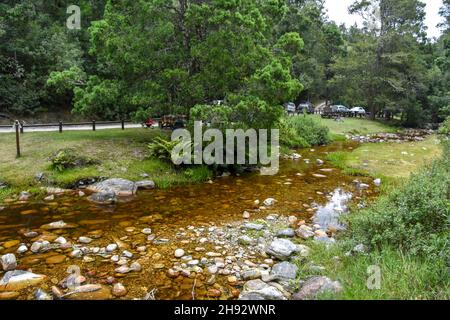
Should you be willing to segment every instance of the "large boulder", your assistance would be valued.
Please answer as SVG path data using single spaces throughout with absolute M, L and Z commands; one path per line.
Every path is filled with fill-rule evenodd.
M 11 271 L 6 272 L 4 276 L 0 281 L 0 291 L 18 291 L 29 286 L 37 285 L 44 281 L 47 277 L 45 275 L 33 274 L 35 273 L 19 270 Z
M 276 238 L 276 239 L 272 241 L 266 249 L 266 253 L 281 260 L 288 260 L 294 252 L 299 252 L 303 256 L 308 254 L 305 251 L 309 250 L 304 246 L 300 246 L 295 244 L 289 240 Z
M 317 297 L 317 295 L 327 293 L 335 294 L 341 292 L 342 288 L 341 284 L 337 281 L 333 281 L 327 277 L 323 276 L 316 276 L 311 278 L 310 278 L 303 284 L 298 292 L 293 295 L 293 300 L 304 300 L 313 299 Z
M 124 179 L 118 178 L 110 179 L 93 184 L 87 187 L 87 191 L 88 190 L 95 193 L 106 193 L 110 194 L 112 193 L 119 197 L 127 196 L 131 196 L 135 194 L 137 190 L 137 187 L 135 182 Z
M 275 287 L 268 284 L 259 279 L 255 279 L 257 280 L 252 280 L 247 282 L 244 286 L 243 290 L 239 296 L 239 300 L 287 300 L 287 299 L 280 290 Z
M 284 262 L 279 263 L 274 265 L 271 271 L 270 276 L 271 276 L 273 280 L 279 280 L 283 281 L 288 280 L 292 280 L 296 279 L 296 276 L 298 271 L 298 267 L 295 265 L 289 262 L 284 261 Z

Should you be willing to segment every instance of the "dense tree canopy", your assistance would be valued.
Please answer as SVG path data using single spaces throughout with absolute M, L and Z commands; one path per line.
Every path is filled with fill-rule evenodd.
M 444 35 L 434 41 L 426 38 L 424 4 L 418 0 L 355 0 L 348 10 L 364 17 L 365 26 L 346 28 L 328 20 L 323 0 L 130 0 L 77 1 L 81 11 L 81 30 L 69 30 L 66 26 L 70 1 L 19 0 L 1 2 L 0 8 L 0 111 L 20 115 L 71 109 L 75 113 L 94 118 L 110 119 L 134 116 L 138 118 L 173 113 L 200 116 L 212 113 L 211 103 L 215 100 L 225 100 L 225 113 L 248 124 L 269 126 L 280 116 L 282 104 L 289 101 L 324 101 L 368 108 L 373 117 L 377 115 L 399 116 L 405 125 L 415 126 L 442 121 L 449 114 L 449 1 L 445 0 L 441 13 L 445 20 L 441 27 Z

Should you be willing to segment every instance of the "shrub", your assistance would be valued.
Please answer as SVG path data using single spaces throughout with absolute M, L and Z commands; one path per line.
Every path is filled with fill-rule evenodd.
M 172 151 L 180 142 L 179 140 L 171 141 L 166 138 L 160 137 L 156 137 L 148 146 L 149 152 L 149 156 L 152 157 L 168 162 L 172 162 L 172 156 L 171 158 Z
M 74 149 L 66 148 L 67 149 L 62 149 L 50 156 L 49 160 L 51 164 L 52 169 L 61 172 L 67 169 L 74 168 L 82 167 L 91 165 L 98 164 L 98 161 L 89 158 L 84 156 L 78 155 Z
M 280 120 L 279 125 L 281 142 L 291 147 L 307 147 L 315 145 L 320 145 L 329 143 L 329 129 L 312 118 L 307 118 L 299 116 L 294 117 L 285 117 Z
M 393 190 L 388 195 L 381 198 L 371 207 L 356 213 L 348 217 L 355 240 L 376 248 L 380 248 L 385 244 L 414 254 L 429 255 L 440 253 L 445 245 L 445 233 L 448 232 L 447 225 L 448 221 L 449 185 L 449 165 L 448 152 L 441 158 L 411 177 L 409 181 L 400 188 Z

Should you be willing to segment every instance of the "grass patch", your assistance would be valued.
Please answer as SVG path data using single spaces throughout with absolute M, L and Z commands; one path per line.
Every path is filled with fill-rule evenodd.
M 366 119 L 352 118 L 343 118 L 343 122 L 336 121 L 332 119 L 324 119 L 319 116 L 321 115 L 310 115 L 306 117 L 314 118 L 322 124 L 328 127 L 332 135 L 340 135 L 345 136 L 346 134 L 363 135 L 379 133 L 391 133 L 398 132 L 399 129 L 390 125 L 383 123 L 379 121 L 374 121 Z
M 211 173 L 207 167 L 192 167 L 185 170 L 176 169 L 169 164 L 157 159 L 148 159 L 148 145 L 155 137 L 167 135 L 162 130 L 135 129 L 128 129 L 123 131 L 119 129 L 84 131 L 66 131 L 62 133 L 54 132 L 26 133 L 21 136 L 22 158 L 15 158 L 15 136 L 11 134 L 0 134 L 0 179 L 8 183 L 12 188 L 0 190 L 0 200 L 7 198 L 18 191 L 25 190 L 37 186 L 34 176 L 38 173 L 43 172 L 50 184 L 68 188 L 80 179 L 98 177 L 120 177 L 132 180 L 142 180 L 141 174 L 145 173 L 149 175 L 159 187 L 168 187 L 172 185 L 203 181 L 211 177 Z M 57 151 L 66 148 L 74 149 L 79 154 L 99 161 L 99 163 L 85 167 L 68 169 L 61 172 L 52 169 L 48 158 Z
M 370 300 L 401 299 L 413 300 L 418 299 L 447 299 L 450 286 L 449 278 L 445 260 L 439 259 L 418 258 L 387 246 L 365 255 L 346 257 L 345 254 L 347 247 L 338 245 L 327 248 L 322 244 L 308 243 L 312 250 L 309 259 L 315 265 L 319 265 L 325 268 L 321 273 L 310 269 L 311 263 L 296 262 L 299 267 L 299 278 L 304 279 L 309 276 L 316 275 L 323 275 L 341 282 L 344 291 L 338 295 L 320 295 L 318 299 Z M 370 266 L 376 266 L 380 268 L 381 278 L 379 289 L 369 289 L 367 285 L 368 277 L 373 274 L 368 272 Z
M 337 152 L 329 154 L 327 158 L 330 161 L 337 167 L 341 169 L 344 173 L 352 175 L 366 175 L 389 180 L 396 180 L 409 177 L 411 173 L 415 171 L 425 164 L 438 157 L 442 154 L 442 149 L 439 141 L 436 136 L 431 136 L 423 141 L 418 142 L 396 143 L 371 143 L 365 144 L 350 152 Z

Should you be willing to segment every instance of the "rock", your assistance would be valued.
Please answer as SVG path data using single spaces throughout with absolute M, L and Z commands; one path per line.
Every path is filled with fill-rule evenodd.
M 245 219 L 249 219 L 250 217 L 250 213 L 248 211 L 244 211 L 243 214 L 243 218 Z
M 124 179 L 119 178 L 115 179 L 108 179 L 104 181 L 96 183 L 87 187 L 87 191 L 88 190 L 95 193 L 101 193 L 112 194 L 116 197 L 131 196 L 135 194 L 137 190 L 137 186 L 134 182 Z
M 54 201 L 55 200 L 55 196 L 53 195 L 51 195 L 46 197 L 45 196 L 44 201 Z
M 353 253 L 365 253 L 367 250 L 366 246 L 363 244 L 359 244 L 355 246 L 352 250 Z
M 275 257 L 281 260 L 287 260 L 292 254 L 298 250 L 297 246 L 289 240 L 285 239 L 275 239 L 275 240 L 271 242 L 269 246 L 266 249 L 266 253 Z
M 246 235 L 245 235 L 238 237 L 238 243 L 242 245 L 250 245 L 253 241 L 254 240 L 250 237 Z
M 382 179 L 377 178 L 379 179 L 376 179 L 373 181 L 376 187 L 377 185 L 377 187 L 381 186 L 382 181 L 380 180 Z
M 264 229 L 264 225 L 260 224 L 250 223 L 245 223 L 243 227 L 249 230 L 254 230 L 259 231 L 263 229 Z
M 80 243 L 87 244 L 91 243 L 93 241 L 92 239 L 88 237 L 82 236 L 83 237 L 79 237 L 78 240 Z
M 209 289 L 207 293 L 208 297 L 215 298 L 220 298 L 222 294 L 222 292 L 221 291 L 217 289 L 212 288 L 210 289 Z
M 63 237 L 58 237 L 54 242 L 62 245 L 67 243 L 67 240 Z
M 77 228 L 78 226 L 78 225 L 71 223 L 65 223 L 65 222 L 61 220 L 59 221 L 58 221 L 47 224 L 41 226 L 41 229 L 47 230 L 66 229 L 70 229 Z
M 153 189 L 155 188 L 155 184 L 154 181 L 150 180 L 143 180 L 135 183 L 137 189 L 144 189 L 148 190 Z
M 82 191 L 79 191 L 78 194 L 79 197 L 84 197 L 85 195 L 86 194 Z
M 327 244 L 327 245 L 336 243 L 336 240 L 327 236 L 315 236 L 314 239 L 314 241 L 323 243 Z
M 106 204 L 113 204 L 117 202 L 117 198 L 115 193 L 113 192 L 98 192 L 100 193 L 95 193 L 88 197 L 88 200 L 94 203 L 103 205 Z
M 26 245 L 20 245 L 16 252 L 19 254 L 22 254 L 28 251 L 28 249 Z
M 81 258 L 83 256 L 83 252 L 79 249 L 76 249 L 74 250 L 70 253 L 70 256 L 73 258 Z
M 323 230 L 319 229 L 320 230 L 317 230 L 314 232 L 315 236 L 320 237 L 328 237 L 327 233 Z
M 296 279 L 297 271 L 298 273 L 298 268 L 296 265 L 285 261 L 274 265 L 270 273 L 270 274 L 274 280 L 292 280 Z
M 106 286 L 97 284 L 88 284 L 81 286 L 77 287 L 72 291 L 64 295 L 64 297 L 70 300 L 108 300 L 112 298 L 110 289 Z
M 212 265 L 207 268 L 207 272 L 211 274 L 216 274 L 218 271 L 218 267 L 216 265 Z
M 322 174 L 312 174 L 314 177 L 319 178 L 327 178 L 327 176 Z
M 0 292 L 0 301 L 3 300 L 16 300 L 20 295 L 20 293 L 18 292 L 12 292 L 6 291 L 8 292 Z
M 124 257 L 132 259 L 131 258 L 133 257 L 133 253 L 130 252 L 126 250 L 125 249 L 122 253 L 123 258 Z
M 32 273 L 27 271 L 17 270 L 13 270 L 15 271 L 10 271 L 6 272 L 4 276 L 0 281 L 0 291 L 18 291 L 29 286 L 38 285 L 46 279 L 46 276 Z
M 176 249 L 174 254 L 176 258 L 180 258 L 184 256 L 185 255 L 185 251 L 182 249 Z
M 38 289 L 34 294 L 35 298 L 35 300 L 44 301 L 53 300 L 53 298 L 47 293 L 43 290 L 42 289 Z
M 285 296 L 276 288 L 258 279 L 254 280 L 249 280 L 244 286 L 243 290 L 239 297 L 239 300 L 287 300 Z
M 38 253 L 42 247 L 42 242 L 38 241 L 36 242 L 34 242 L 31 246 L 30 250 L 34 253 Z
M 18 240 L 13 240 L 9 241 L 6 241 L 2 246 L 6 249 L 8 249 L 18 245 L 19 243 L 20 245 L 20 241 Z
M 314 237 L 315 233 L 311 230 L 313 229 L 305 225 L 301 225 L 295 232 L 297 236 L 305 240 L 310 238 L 313 237 Z
M 289 228 L 285 229 L 283 229 L 278 231 L 276 235 L 278 237 L 284 237 L 291 238 L 295 236 L 295 233 L 293 229 Z
M 152 229 L 150 228 L 144 228 L 141 232 L 146 235 L 148 235 L 152 234 Z
M 66 256 L 62 255 L 57 255 L 46 258 L 46 262 L 48 264 L 59 264 L 64 262 L 66 258 Z
M 297 153 L 294 153 L 290 156 L 292 156 L 293 160 L 297 160 L 301 158 L 302 156 L 301 155 Z
M 130 273 L 128 272 L 132 271 L 129 267 L 125 266 L 121 266 L 115 269 L 116 274 L 117 273 L 122 274 Z
M 111 244 L 107 245 L 106 250 L 108 252 L 112 252 L 118 249 L 118 245 L 114 243 L 115 244 Z
M 256 279 L 261 278 L 261 271 L 258 269 L 250 269 L 242 272 L 242 276 L 243 280 L 252 280 Z
M 8 271 L 13 270 L 17 267 L 17 263 L 16 258 L 14 254 L 9 253 L 2 256 L 0 260 L 1 260 L 2 267 L 4 271 Z
M 133 262 L 130 266 L 130 270 L 136 272 L 140 272 L 142 269 L 142 265 L 141 267 L 140 263 L 136 262 Z
M 127 289 L 120 283 L 115 283 L 112 290 L 112 294 L 117 297 L 122 297 L 126 295 L 127 293 Z
M 317 159 L 316 161 L 317 165 L 323 165 L 324 163 L 324 161 L 320 159 Z
M 19 196 L 19 201 L 28 201 L 31 195 L 30 193 L 26 191 L 22 191 Z
M 264 200 L 263 204 L 266 206 L 273 206 L 275 204 L 276 200 L 272 198 L 266 198 L 268 199 Z
M 323 276 L 317 276 L 309 279 L 303 284 L 298 292 L 293 295 L 293 300 L 301 300 L 314 299 L 318 294 L 327 293 L 332 293 L 336 294 L 342 291 L 342 285 L 337 281 L 333 281 L 327 277 Z
M 236 276 L 229 276 L 227 279 L 228 283 L 233 284 L 237 283 L 238 280 Z

